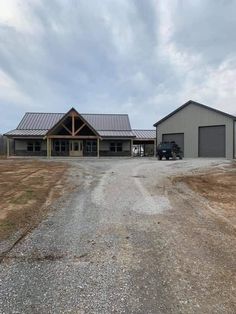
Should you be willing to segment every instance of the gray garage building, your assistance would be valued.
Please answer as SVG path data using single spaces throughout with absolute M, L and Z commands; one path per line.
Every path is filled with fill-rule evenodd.
M 235 158 L 236 136 L 236 117 L 221 111 L 212 108 L 191 100 L 186 103 L 153 125 L 156 127 L 157 146 L 161 141 L 175 141 L 181 148 L 185 157 L 189 158 L 204 157 L 225 157 L 229 159 Z

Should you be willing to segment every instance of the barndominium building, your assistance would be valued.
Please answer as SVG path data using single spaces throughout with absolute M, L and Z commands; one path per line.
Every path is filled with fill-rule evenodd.
M 26 113 L 16 129 L 4 134 L 8 139 L 8 156 L 12 155 L 17 156 L 47 156 L 90 157 L 109 156 L 113 157 L 132 156 L 135 152 L 139 152 L 144 156 L 153 156 L 155 153 L 155 130 L 132 130 L 128 114 L 82 114 L 73 108 L 66 113 Z M 9 145 L 10 140 L 13 145 Z

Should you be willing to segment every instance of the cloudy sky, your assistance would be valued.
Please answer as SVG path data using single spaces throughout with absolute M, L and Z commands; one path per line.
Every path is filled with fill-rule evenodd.
M 0 133 L 15 128 L 25 111 L 67 112 L 73 105 L 80 113 L 129 113 L 133 127 L 142 128 L 150 128 L 156 121 L 188 100 L 192 99 L 236 115 L 236 17 L 236 1 L 231 0 L 69 0 L 1 0 L 0 5 Z

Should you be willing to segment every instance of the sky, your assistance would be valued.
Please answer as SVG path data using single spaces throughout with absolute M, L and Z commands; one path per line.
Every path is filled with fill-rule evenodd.
M 82 113 L 128 113 L 133 128 L 152 128 L 154 123 L 190 99 L 236 115 L 236 17 L 236 1 L 231 0 L 60 0 L 0 0 L 0 132 L 3 133 L 16 127 L 25 112 L 67 112 L 72 106 Z

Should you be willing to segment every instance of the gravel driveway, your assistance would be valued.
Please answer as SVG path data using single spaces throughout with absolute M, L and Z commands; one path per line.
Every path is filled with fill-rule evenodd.
M 196 173 L 207 168 L 227 166 L 228 161 L 212 160 L 156 161 L 155 159 L 91 159 L 70 161 L 72 167 L 68 176 L 73 188 L 67 197 L 60 199 L 55 205 L 57 209 L 30 234 L 15 246 L 1 264 L 1 296 L 0 313 L 7 313 L 139 313 L 235 313 L 236 305 L 236 282 L 235 273 L 236 247 L 235 228 L 209 211 L 205 200 L 196 195 L 185 186 L 171 184 L 171 175 Z

